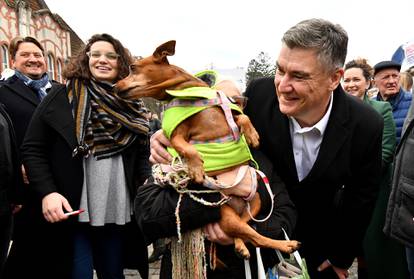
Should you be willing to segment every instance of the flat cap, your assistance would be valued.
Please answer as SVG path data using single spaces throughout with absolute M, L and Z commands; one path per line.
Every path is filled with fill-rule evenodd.
M 387 69 L 397 69 L 399 72 L 401 68 L 401 64 L 398 63 L 394 61 L 384 61 L 377 63 L 374 67 L 374 75 L 375 75 L 382 70 Z

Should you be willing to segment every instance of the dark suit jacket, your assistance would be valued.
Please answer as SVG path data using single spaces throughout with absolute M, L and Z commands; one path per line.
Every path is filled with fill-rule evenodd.
M 20 147 L 23 141 L 24 136 L 28 126 L 33 113 L 40 102 L 36 92 L 31 89 L 15 76 L 13 76 L 6 80 L 0 88 L 0 103 L 4 104 L 7 112 L 12 120 L 16 135 L 17 145 Z
M 260 148 L 272 161 L 277 171 L 285 183 L 289 193 L 298 210 L 298 219 L 296 235 L 297 239 L 303 243 L 301 251 L 312 271 L 325 260 L 328 259 L 336 266 L 348 269 L 356 255 L 369 221 L 378 190 L 381 165 L 381 143 L 383 124 L 382 117 L 370 107 L 351 96 L 345 94 L 340 86 L 334 91 L 332 110 L 316 161 L 308 176 L 300 182 L 298 181 L 291 141 L 288 117 L 280 112 L 273 79 L 266 78 L 253 81 L 246 90 L 246 95 L 249 99 L 245 111 L 250 117 L 260 136 Z
M 12 76 L 1 84 L 0 91 L 0 103 L 4 104 L 5 109 L 12 121 L 16 137 L 16 143 L 19 150 L 17 154 L 19 164 L 21 164 L 21 157 L 20 150 L 26 131 L 36 107 L 39 105 L 40 101 L 36 92 L 27 86 L 20 80 L 16 76 Z M 15 217 L 16 229 L 14 234 L 19 233 L 19 230 L 26 231 L 26 228 L 20 228 L 20 225 L 37 223 L 34 220 L 41 215 L 39 201 L 33 199 L 33 195 L 30 186 L 23 186 L 18 194 L 20 203 L 25 205 L 19 213 Z M 55 82 L 52 82 L 52 88 L 59 84 Z M 27 206 L 29 202 L 31 204 Z
M 16 143 L 14 129 L 10 117 L 6 112 L 3 105 L 0 103 L 0 179 L 0 217 L 12 214 L 11 213 L 11 204 L 19 203 L 21 197 L 17 194 L 20 194 L 23 183 L 20 170 L 20 165 L 17 159 L 17 155 L 18 151 Z

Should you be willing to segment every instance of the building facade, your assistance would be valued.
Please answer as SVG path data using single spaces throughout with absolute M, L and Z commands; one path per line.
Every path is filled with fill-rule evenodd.
M 31 36 L 37 39 L 44 47 L 48 70 L 49 77 L 59 82 L 63 82 L 62 73 L 63 67 L 70 57 L 78 52 L 85 44 L 58 14 L 53 14 L 43 0 L 0 0 L 0 73 L 6 69 L 11 67 L 11 60 L 9 54 L 9 45 L 11 40 L 16 36 Z

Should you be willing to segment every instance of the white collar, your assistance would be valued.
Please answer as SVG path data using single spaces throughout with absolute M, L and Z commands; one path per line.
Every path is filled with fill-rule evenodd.
M 305 133 L 307 132 L 315 129 L 319 131 L 319 132 L 322 137 L 326 129 L 328 123 L 332 108 L 333 100 L 333 93 L 331 93 L 330 100 L 328 107 L 328 109 L 325 114 L 317 123 L 310 127 L 304 127 L 302 128 L 294 117 L 288 117 L 291 121 L 294 135 L 296 133 Z

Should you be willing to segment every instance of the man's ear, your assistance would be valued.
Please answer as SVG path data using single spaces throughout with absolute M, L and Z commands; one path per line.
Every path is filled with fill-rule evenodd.
M 331 82 L 330 91 L 332 91 L 338 87 L 339 83 L 340 83 L 343 76 L 344 72 L 343 68 L 338 68 L 331 74 L 330 79 L 331 77 Z
M 161 45 L 153 52 L 154 62 L 162 64 L 169 64 L 167 57 L 167 56 L 171 56 L 174 55 L 175 51 L 175 46 L 176 42 L 175 40 L 171 40 Z

